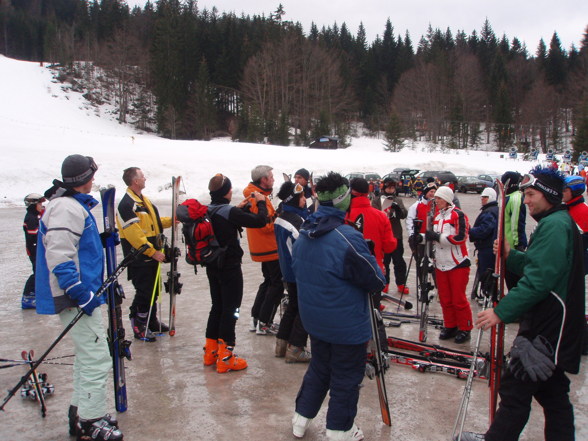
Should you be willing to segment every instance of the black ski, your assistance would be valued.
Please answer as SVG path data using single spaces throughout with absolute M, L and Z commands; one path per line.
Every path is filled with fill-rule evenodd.
M 115 403 L 116 411 L 121 412 L 127 411 L 127 401 L 124 359 L 131 360 L 130 341 L 125 340 L 125 330 L 123 326 L 121 306 L 125 296 L 121 285 L 116 280 L 107 288 L 108 318 L 109 316 L 108 338 L 113 364 L 113 372 Z M 115 187 L 101 190 L 101 196 L 103 211 L 104 228 L 103 241 L 105 249 L 107 273 L 109 277 L 115 272 L 117 264 L 116 251 L 116 246 L 119 242 L 115 224 Z
M 419 341 L 425 342 L 427 339 L 429 306 L 433 296 L 429 294 L 434 288 L 432 280 L 432 275 L 434 271 L 433 264 L 433 246 L 431 241 L 425 241 L 424 254 L 421 259 L 420 266 L 419 289 L 417 295 L 419 295 L 421 304 L 419 331 Z M 435 214 L 435 203 L 433 199 L 428 210 L 426 229 L 428 231 L 433 231 L 433 226 Z
M 486 357 L 481 354 L 475 354 L 471 352 L 461 351 L 437 345 L 411 341 L 389 336 L 387 339 L 388 346 L 392 348 L 406 350 L 416 352 L 421 356 L 438 359 L 443 359 L 455 361 L 455 362 L 469 364 L 474 357 L 476 359 L 476 363 L 480 365 L 487 362 Z
M 167 256 L 170 262 L 170 268 L 167 274 L 168 278 L 164 284 L 166 290 L 170 295 L 169 330 L 169 335 L 174 336 L 176 332 L 175 326 L 176 310 L 176 295 L 181 294 L 182 285 L 179 280 L 181 274 L 177 271 L 178 258 L 180 254 L 180 250 L 177 246 L 176 221 L 176 214 L 180 190 L 181 176 L 176 177 L 172 177 L 172 215 L 171 238 L 170 250 L 171 256 Z
M 33 369 L 31 374 L 32 380 L 30 382 L 33 389 L 29 390 L 34 399 L 39 401 L 41 408 L 41 414 L 44 419 L 46 416 L 46 411 L 45 394 L 42 387 L 42 383 L 35 369 Z M 23 360 L 25 360 L 32 369 L 34 366 L 33 361 L 34 353 L 31 349 L 29 352 L 25 351 L 21 353 Z M 22 390 L 21 393 L 22 396 Z

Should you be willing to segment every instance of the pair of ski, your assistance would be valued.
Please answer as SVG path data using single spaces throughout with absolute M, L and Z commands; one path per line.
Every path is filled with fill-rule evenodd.
M 43 373 L 38 374 L 34 365 L 34 354 L 33 349 L 29 351 L 22 351 L 21 356 L 26 363 L 32 370 L 31 374 L 27 381 L 23 386 L 21 390 L 21 397 L 25 398 L 29 398 L 35 401 L 39 401 L 41 408 L 41 414 L 44 419 L 46 416 L 46 409 L 45 396 L 54 393 L 54 387 L 47 382 L 47 375 Z
M 509 181 L 503 184 L 500 179 L 496 179 L 499 207 L 499 212 L 497 230 L 497 238 L 496 257 L 491 292 L 486 292 L 484 300 L 484 310 L 491 304 L 495 307 L 504 295 L 505 279 L 505 263 L 504 254 L 505 228 L 504 230 L 506 201 L 505 189 L 508 185 Z M 489 418 L 491 424 L 494 419 L 497 409 L 500 381 L 504 365 L 504 348 L 505 326 L 502 322 L 492 328 L 490 336 L 489 373 L 488 385 L 489 389 Z M 469 374 L 467 379 L 450 440 L 460 441 L 464 426 L 472 387 L 473 376 Z M 483 329 L 479 329 L 476 342 L 475 351 L 479 351 Z
M 486 358 L 479 354 L 456 350 L 437 345 L 432 345 L 400 339 L 395 337 L 388 337 L 387 342 L 390 348 L 387 352 L 391 362 L 410 366 L 414 369 L 420 372 L 435 372 L 446 373 L 462 379 L 466 378 L 472 369 L 475 377 L 484 378 L 488 378 Z M 397 351 L 401 349 L 404 351 Z

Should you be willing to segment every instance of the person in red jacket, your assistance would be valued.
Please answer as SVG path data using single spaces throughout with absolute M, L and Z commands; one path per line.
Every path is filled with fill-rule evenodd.
M 586 190 L 586 186 L 583 176 L 569 176 L 565 178 L 563 194 L 563 201 L 568 208 L 570 216 L 575 221 L 582 233 L 584 252 L 584 275 L 588 274 L 588 206 L 585 202 L 583 195 Z M 582 355 L 588 355 L 588 322 L 585 329 L 584 345 Z
M 274 231 L 274 221 L 276 214 L 270 198 L 273 188 L 274 180 L 272 167 L 265 165 L 258 165 L 250 171 L 252 181 L 243 191 L 245 198 L 250 198 L 255 191 L 264 195 L 267 209 L 268 222 L 264 228 L 247 228 L 247 237 L 251 259 L 256 262 L 260 262 L 263 276 L 263 280 L 258 289 L 251 312 L 252 320 L 250 331 L 255 332 L 259 335 L 275 335 L 278 331 L 271 326 L 279 304 L 283 296 L 284 290 L 279 262 L 277 242 Z M 249 210 L 253 213 L 259 212 L 255 199 L 250 199 L 251 203 Z

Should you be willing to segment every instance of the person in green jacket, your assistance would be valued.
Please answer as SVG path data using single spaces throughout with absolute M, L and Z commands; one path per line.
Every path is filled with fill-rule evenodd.
M 545 418 L 545 440 L 550 441 L 571 441 L 575 439 L 574 414 L 569 398 L 570 382 L 565 373 L 578 374 L 581 357 L 585 302 L 582 241 L 578 230 L 562 202 L 564 178 L 559 171 L 538 166 L 522 179 L 520 187 L 524 192 L 524 201 L 531 215 L 538 223 L 526 251 L 513 250 L 505 240 L 504 253 L 507 268 L 521 277 L 518 283 L 495 307 L 479 313 L 476 327 L 486 330 L 502 322 L 511 323 L 520 317 L 519 333 L 513 343 L 510 362 L 501 379 L 499 392 L 501 401 L 490 428 L 484 435 L 465 432 L 461 434 L 461 441 L 513 441 L 518 439 L 528 420 L 533 397 L 543 407 Z

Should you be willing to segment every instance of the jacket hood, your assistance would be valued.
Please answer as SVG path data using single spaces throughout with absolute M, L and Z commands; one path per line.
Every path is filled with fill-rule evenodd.
M 323 206 L 319 206 L 317 211 L 308 217 L 308 218 L 303 224 L 299 233 L 304 234 L 310 238 L 317 238 L 326 234 L 333 230 L 344 223 L 345 212 L 333 207 Z

